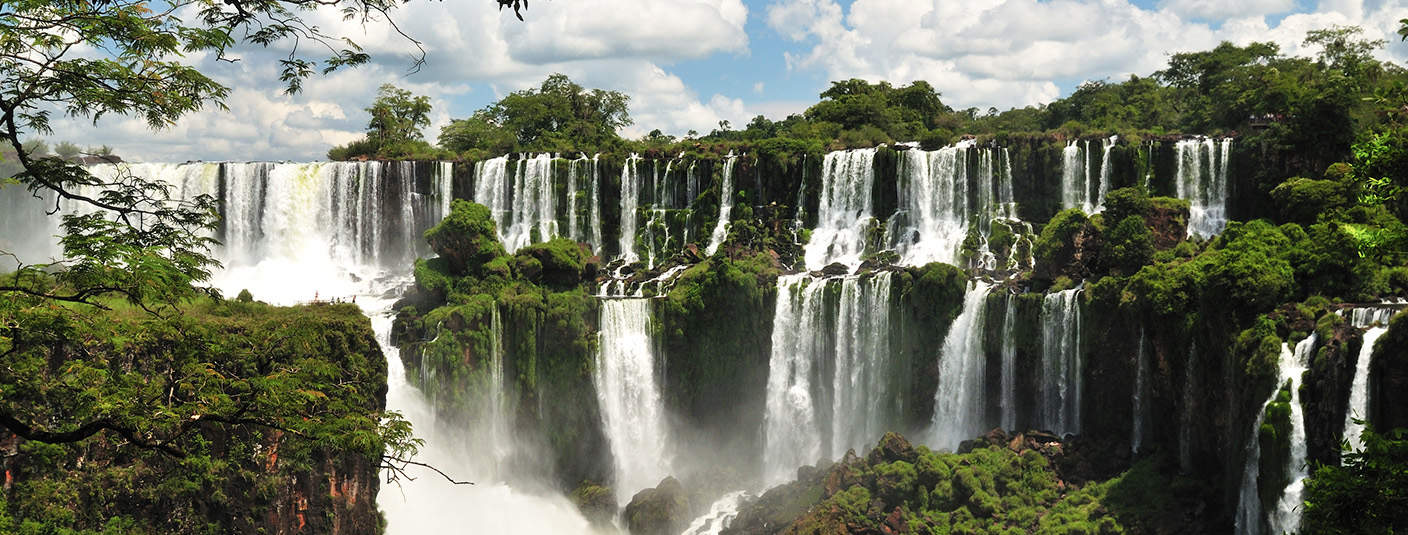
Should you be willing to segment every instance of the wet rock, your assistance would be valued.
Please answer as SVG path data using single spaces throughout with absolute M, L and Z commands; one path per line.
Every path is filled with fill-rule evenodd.
M 624 515 L 628 531 L 633 535 L 674 535 L 683 531 L 690 521 L 690 504 L 688 496 L 679 481 L 672 477 L 666 477 L 657 487 L 639 491 L 625 508 Z
M 824 267 L 821 271 L 824 275 L 831 276 L 840 276 L 849 274 L 850 270 L 847 266 L 838 262 L 839 263 L 833 263 Z
M 881 439 L 877 445 L 867 456 L 867 460 L 871 465 L 896 461 L 915 462 L 917 454 L 912 445 L 904 438 L 898 434 L 888 431 Z
M 617 504 L 613 493 L 609 488 L 589 482 L 585 482 L 571 493 L 571 500 L 583 515 L 596 526 L 610 526 L 617 513 Z

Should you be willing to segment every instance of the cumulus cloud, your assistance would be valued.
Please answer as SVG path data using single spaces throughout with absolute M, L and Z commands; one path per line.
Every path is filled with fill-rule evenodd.
M 301 95 L 283 96 L 273 63 L 288 50 L 286 43 L 272 49 L 243 48 L 234 52 L 242 61 L 231 64 L 196 55 L 187 60 L 231 88 L 227 111 L 208 110 L 189 115 L 167 130 L 151 131 L 139 120 L 108 118 L 95 125 L 81 119 L 56 121 L 52 139 L 70 139 L 83 144 L 108 144 L 127 157 L 144 161 L 202 159 L 319 159 L 332 146 L 358 138 L 366 125 L 363 107 L 371 103 L 380 84 L 391 83 L 433 99 L 432 126 L 424 131 L 431 141 L 451 118 L 451 107 L 475 87 L 491 86 L 495 96 L 538 85 L 551 72 L 564 72 L 583 85 L 623 91 L 632 97 L 631 110 L 638 126 L 628 130 L 660 128 L 673 133 L 714 128 L 721 119 L 735 122 L 746 115 L 742 101 L 718 95 L 702 98 L 666 68 L 675 63 L 719 53 L 747 55 L 749 40 L 744 28 L 749 12 L 740 0 L 604 0 L 554 3 L 527 11 L 528 23 L 500 13 L 493 2 L 477 0 L 462 2 L 414 2 L 394 12 L 398 28 L 422 42 L 426 63 L 417 73 L 407 73 L 416 46 L 387 23 L 344 21 L 336 10 L 326 9 L 308 14 L 308 19 L 328 34 L 352 38 L 373 56 L 373 64 L 308 80 Z
M 1368 39 L 1392 35 L 1394 21 L 1408 16 L 1408 6 L 1385 2 L 1370 10 L 1358 0 L 1326 0 L 1315 13 L 1289 15 L 1271 27 L 1263 15 L 1285 12 L 1295 7 L 1293 0 L 1249 0 L 1241 3 L 1206 0 L 1164 0 L 1157 9 L 1143 9 L 1126 0 L 976 0 L 960 3 L 937 0 L 855 0 L 847 10 L 834 0 L 777 0 L 767 10 L 767 24 L 783 36 L 805 46 L 802 52 L 785 52 L 788 69 L 821 71 L 831 80 L 856 77 L 902 84 L 923 78 L 943 93 L 945 102 L 958 107 L 1014 107 L 1048 102 L 1060 96 L 1059 84 L 1105 78 L 1117 80 L 1132 74 L 1146 75 L 1165 66 L 1169 54 L 1209 49 L 1224 39 L 1241 44 L 1255 40 L 1278 42 L 1287 53 L 1299 55 L 1306 31 L 1335 24 L 1363 25 Z M 1388 47 L 1380 56 L 1400 61 L 1405 47 Z

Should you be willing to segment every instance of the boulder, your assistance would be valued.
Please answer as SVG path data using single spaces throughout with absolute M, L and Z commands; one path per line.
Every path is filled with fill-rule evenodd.
M 673 477 L 666 477 L 657 487 L 643 490 L 637 493 L 626 507 L 624 513 L 627 530 L 633 535 L 676 535 L 686 528 L 691 519 L 690 501 L 680 482 Z
M 617 504 L 613 493 L 609 488 L 589 482 L 583 482 L 571 495 L 572 501 L 583 515 L 594 525 L 604 527 L 611 526 L 617 512 Z
M 887 432 L 881 439 L 875 448 L 871 450 L 867 457 L 867 461 L 872 465 L 897 461 L 902 461 L 914 463 L 917 457 L 917 453 L 911 444 L 899 434 L 892 432 Z

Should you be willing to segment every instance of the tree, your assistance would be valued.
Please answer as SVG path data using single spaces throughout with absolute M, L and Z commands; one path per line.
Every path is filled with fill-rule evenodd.
M 75 161 L 80 155 L 82 150 L 78 145 L 65 141 L 55 145 L 53 150 L 56 156 L 65 161 Z
M 516 91 L 480 110 L 467 119 L 455 120 L 441 132 L 441 147 L 458 152 L 474 149 L 503 149 L 502 135 L 507 135 L 514 143 L 510 150 L 532 150 L 553 151 L 588 150 L 619 141 L 617 129 L 632 124 L 628 109 L 629 97 L 622 92 L 597 89 L 588 90 L 561 74 L 554 74 L 547 77 L 538 88 Z
M 425 96 L 417 96 L 406 90 L 398 88 L 391 84 L 384 84 L 379 88 L 378 96 L 372 106 L 365 110 L 372 116 L 368 125 L 368 137 L 381 145 L 400 143 L 422 139 L 423 135 L 420 129 L 429 125 L 430 99 Z
M 390 20 L 390 12 L 406 0 L 180 0 L 155 5 L 144 1 L 64 2 L 16 0 L 0 9 L 0 142 L 11 145 L 22 170 L 15 178 L 38 197 L 84 205 L 86 210 L 62 217 L 64 259 L 46 265 L 20 264 L 14 272 L 0 277 L 0 386 L 0 427 L 31 442 L 73 443 L 106 433 L 121 447 L 182 457 L 192 443 L 194 430 L 213 426 L 240 429 L 279 430 L 288 436 L 347 451 L 382 452 L 378 462 L 395 472 L 418 447 L 404 419 L 392 412 L 364 415 L 306 410 L 308 405 L 272 401 L 305 395 L 296 382 L 267 379 L 262 401 L 238 394 L 249 379 L 214 372 L 199 339 L 184 338 L 182 308 L 217 293 L 203 285 L 218 264 L 210 254 L 217 217 L 215 200 L 207 196 L 179 200 L 166 185 L 127 174 L 101 180 L 76 163 L 31 155 L 22 140 L 49 132 L 53 114 L 96 120 L 107 115 L 143 117 L 152 128 L 167 127 L 189 113 L 209 107 L 222 108 L 230 90 L 184 60 L 188 55 L 205 54 L 233 62 L 237 46 L 280 47 L 291 51 L 277 62 L 286 93 L 297 93 L 307 77 L 365 63 L 370 57 L 353 41 L 328 35 L 300 17 L 314 9 L 336 5 L 345 19 L 367 23 Z M 180 352 L 135 368 L 72 348 L 72 336 L 94 321 L 94 314 L 118 306 L 139 310 L 158 326 L 170 328 Z M 159 384 L 168 395 L 124 398 L 121 391 L 87 386 L 99 378 L 107 384 Z M 24 372 L 58 367 L 60 376 Z M 326 57 L 310 57 L 305 50 L 326 49 Z M 412 59 L 413 68 L 423 60 L 423 51 Z

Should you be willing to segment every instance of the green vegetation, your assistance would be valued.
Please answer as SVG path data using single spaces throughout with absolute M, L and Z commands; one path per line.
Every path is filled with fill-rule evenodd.
M 0 491 L 0 533 L 224 533 L 254 530 L 297 513 L 289 504 L 303 499 L 318 507 L 344 510 L 343 525 L 378 530 L 379 516 L 370 502 L 358 502 L 347 491 L 375 493 L 383 455 L 401 455 L 418 443 L 409 440 L 409 425 L 383 411 L 386 375 L 385 362 L 365 316 L 353 305 L 317 305 L 280 309 L 259 303 L 203 299 L 184 305 L 170 318 L 155 318 L 134 307 L 84 314 L 87 320 L 64 325 L 64 344 L 6 354 L 6 423 L 45 422 L 55 434 L 90 435 L 78 440 L 39 436 L 41 428 L 12 431 L 35 439 L 18 441 L 4 463 L 13 482 Z M 310 530 L 331 529 L 319 515 L 309 515 Z M 43 314 L 52 321 L 60 317 L 60 310 Z M 85 431 L 95 424 L 106 432 Z
M 1326 465 L 1316 469 L 1306 486 L 1303 526 L 1305 532 L 1332 535 L 1370 533 L 1397 533 L 1408 530 L 1408 508 L 1404 507 L 1408 490 L 1408 432 L 1400 428 L 1383 435 L 1366 428 L 1362 434 L 1363 450 L 1344 452 L 1340 466 Z
M 755 503 L 744 508 L 736 521 L 723 533 L 799 533 L 890 532 L 1000 534 L 1023 533 L 1060 534 L 1111 534 L 1148 532 L 1176 515 L 1188 483 L 1163 477 L 1157 458 L 1143 460 L 1125 473 L 1105 481 L 1083 482 L 1063 478 L 1055 465 L 1064 457 L 1062 444 L 1040 442 L 1030 437 L 1014 436 L 1013 448 L 1003 445 L 980 444 L 959 454 L 936 453 L 923 446 L 915 448 L 899 436 L 888 433 L 866 457 L 849 456 L 832 466 L 800 469 L 798 480 L 768 491 Z

